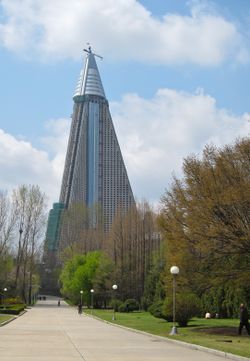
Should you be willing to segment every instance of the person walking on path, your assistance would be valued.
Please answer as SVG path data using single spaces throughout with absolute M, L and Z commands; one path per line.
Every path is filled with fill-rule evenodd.
M 248 319 L 249 318 L 248 311 L 245 305 L 242 303 L 240 306 L 240 322 L 238 332 L 239 335 L 241 335 L 243 327 L 245 326 L 247 331 L 248 335 L 250 335 L 250 325 Z
M 82 305 L 80 302 L 78 305 L 78 314 L 80 314 L 81 316 L 82 312 Z

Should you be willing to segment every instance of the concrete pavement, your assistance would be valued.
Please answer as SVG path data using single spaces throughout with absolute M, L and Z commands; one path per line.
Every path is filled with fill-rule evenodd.
M 39 301 L 37 305 L 28 311 L 22 316 L 0 328 L 0 361 L 7 361 L 109 361 L 179 361 L 183 360 L 188 361 L 219 361 L 228 360 L 227 358 L 197 350 L 193 350 L 154 336 L 137 333 L 105 323 L 90 317 L 83 315 L 78 315 L 76 309 L 68 306 L 62 300 L 60 308 L 57 305 L 57 299 L 48 299 L 45 301 Z

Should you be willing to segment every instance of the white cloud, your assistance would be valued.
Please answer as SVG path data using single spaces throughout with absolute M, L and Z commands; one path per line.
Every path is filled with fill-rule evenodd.
M 46 148 L 49 153 L 51 161 L 52 166 L 54 171 L 57 176 L 57 192 L 59 198 L 59 193 L 61 184 L 64 165 L 67 147 L 70 128 L 70 119 L 58 119 L 54 120 L 51 120 L 46 123 L 46 131 L 51 135 L 47 135 L 42 138 L 42 142 Z M 55 197 L 55 193 L 53 193 L 53 197 Z M 54 199 L 54 201 L 58 199 Z
M 218 65 L 229 58 L 236 61 L 249 61 L 249 50 L 244 43 L 244 36 L 240 33 L 235 24 L 227 20 L 207 6 L 201 6 L 202 2 L 191 2 L 191 12 L 186 16 L 168 13 L 162 19 L 153 17 L 151 13 L 136 0 L 94 0 L 90 1 L 74 0 L 11 0 L 2 0 L 2 7 L 5 17 L 0 26 L 0 41 L 7 49 L 27 55 L 35 54 L 45 59 L 70 57 L 79 58 L 80 53 L 86 41 L 90 41 L 102 55 L 117 59 L 128 59 L 165 64 L 178 63 L 192 63 L 204 65 Z
M 40 150 L 36 148 L 30 143 L 16 138 L 0 129 L 0 166 L 1 170 L 0 185 L 0 189 L 11 191 L 15 188 L 22 184 L 35 184 L 39 185 L 42 191 L 46 193 L 49 199 L 49 207 L 52 202 L 58 201 L 62 175 L 67 145 L 69 129 L 69 120 L 60 119 L 48 122 L 51 135 L 42 139 L 46 147 L 46 151 Z
M 237 116 L 224 109 L 217 108 L 215 99 L 205 94 L 200 90 L 194 94 L 179 92 L 169 89 L 160 89 L 152 99 L 146 100 L 135 94 L 126 94 L 120 103 L 111 103 L 111 110 L 117 133 L 135 195 L 140 198 L 145 198 L 155 202 L 169 185 L 173 172 L 180 177 L 183 158 L 193 153 L 200 156 L 205 145 L 212 143 L 219 147 L 232 142 L 238 137 L 249 136 L 250 130 L 249 113 Z

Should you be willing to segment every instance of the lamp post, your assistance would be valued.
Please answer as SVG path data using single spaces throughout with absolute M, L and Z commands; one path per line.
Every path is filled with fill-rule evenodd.
M 82 307 L 82 300 L 83 290 L 81 290 L 80 293 L 80 304 Z
M 115 312 L 116 306 L 115 301 L 116 301 L 114 296 L 114 302 L 113 315 L 112 319 L 113 321 L 116 320 Z M 115 283 L 112 287 L 113 290 L 116 291 L 118 287 Z M 115 296 L 115 291 L 114 294 Z
M 90 290 L 91 296 L 91 314 L 93 314 L 93 303 L 94 289 L 92 289 Z
M 3 296 L 4 309 L 6 309 L 5 301 L 6 297 L 5 295 L 7 291 L 7 288 L 4 288 L 3 291 L 4 291 Z
M 170 335 L 175 335 L 177 334 L 176 319 L 176 277 L 179 273 L 179 267 L 175 266 L 173 266 L 170 268 L 170 272 L 173 276 L 173 325 L 172 329 L 170 333 Z

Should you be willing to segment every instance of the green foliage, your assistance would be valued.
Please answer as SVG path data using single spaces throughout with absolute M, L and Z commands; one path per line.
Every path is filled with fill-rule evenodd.
M 95 291 L 94 295 L 96 308 L 97 307 L 106 307 L 106 304 L 110 297 L 110 291 L 112 288 L 112 276 L 114 273 L 114 265 L 110 258 L 104 254 L 102 254 L 97 268 L 96 269 L 93 280 L 93 287 Z
M 98 297 L 98 292 L 106 290 L 107 283 L 110 276 L 113 268 L 112 263 L 105 254 L 100 251 L 96 251 L 94 252 L 90 252 L 85 255 L 77 255 L 68 260 L 65 265 L 61 273 L 60 280 L 62 284 L 62 288 L 61 291 L 64 296 L 72 300 L 76 305 L 80 300 L 80 291 L 83 290 L 82 298 L 85 303 L 90 304 L 90 289 L 94 288 L 95 292 L 93 296 Z
M 159 301 L 156 301 L 152 304 L 151 305 L 148 309 L 148 310 L 154 317 L 164 319 L 168 321 L 172 321 L 171 316 L 166 315 L 163 311 L 163 307 L 164 303 L 162 300 L 157 300 Z
M 118 311 L 118 310 L 122 304 L 122 301 L 118 299 L 113 299 L 115 298 L 111 299 L 110 305 L 112 309 L 114 309 L 117 313 Z
M 176 302 L 176 320 L 178 323 L 180 327 L 185 327 L 191 319 L 191 318 L 195 316 L 199 316 L 201 312 L 201 304 L 200 300 L 195 294 L 187 293 L 181 293 L 177 295 Z M 172 299 L 168 298 L 167 298 L 164 303 L 163 308 L 163 312 L 165 315 L 166 319 L 169 319 L 170 315 L 173 314 L 173 304 Z
M 25 304 L 21 304 L 9 305 L 6 304 L 6 306 L 1 306 L 0 309 L 0 313 L 5 314 L 12 314 L 16 315 L 20 314 L 24 310 L 26 306 Z
M 14 298 L 9 298 L 5 299 L 5 303 L 9 305 L 14 305 L 23 303 L 22 302 L 21 297 L 16 297 Z
M 153 258 L 153 264 L 150 270 L 146 279 L 145 284 L 144 293 L 141 301 L 142 307 L 145 310 L 156 301 L 160 300 L 164 300 L 165 296 L 164 277 L 163 271 L 165 267 L 165 260 L 162 255 L 158 255 Z
M 221 318 L 230 317 L 238 317 L 239 311 L 239 305 L 242 303 L 247 303 L 247 296 L 242 288 L 238 287 L 233 287 L 226 284 L 219 287 L 214 287 L 204 293 L 201 298 L 203 310 L 203 315 L 205 312 L 209 312 L 213 315 L 218 314 Z
M 128 299 L 120 305 L 118 309 L 119 312 L 129 312 L 138 311 L 139 309 L 139 304 L 137 300 L 133 299 Z

